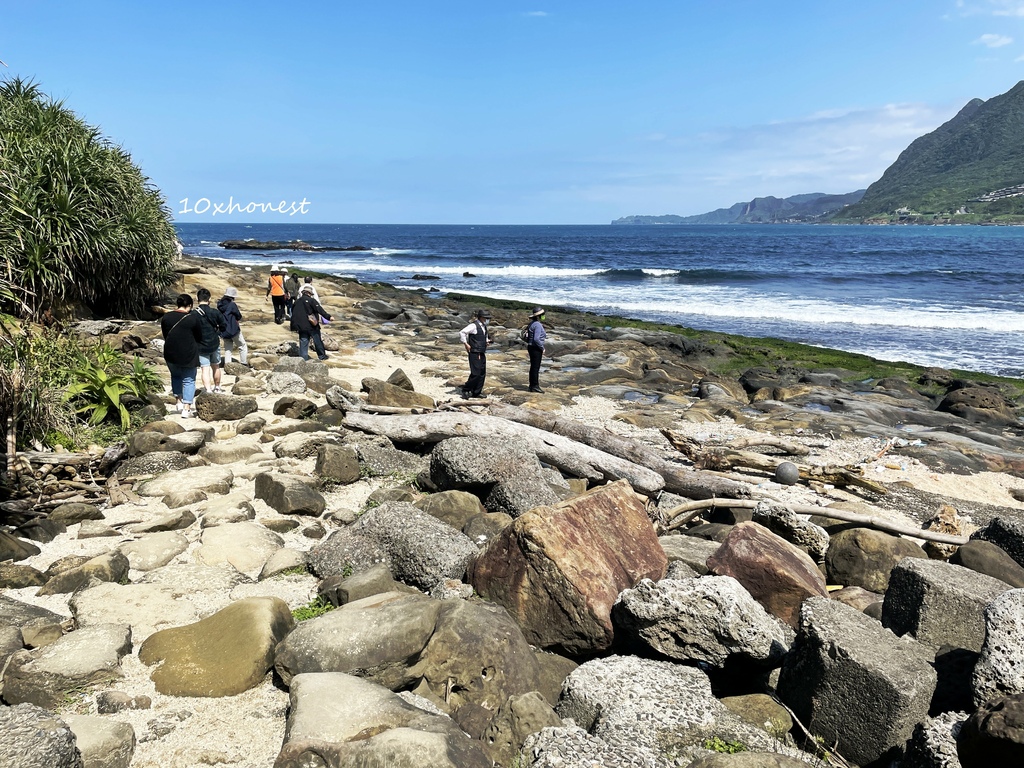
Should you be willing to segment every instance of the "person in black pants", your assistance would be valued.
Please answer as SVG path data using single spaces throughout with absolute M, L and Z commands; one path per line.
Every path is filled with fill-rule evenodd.
M 488 310 L 481 309 L 477 311 L 473 321 L 460 331 L 460 338 L 468 354 L 470 373 L 469 377 L 462 388 L 464 397 L 478 398 L 483 396 L 482 392 L 486 374 L 486 349 L 490 341 L 487 334 L 487 324 L 491 316 Z
M 291 321 L 291 328 L 298 333 L 300 357 L 305 360 L 309 359 L 308 350 L 311 339 L 319 360 L 326 360 L 328 357 L 323 344 L 320 327 L 321 317 L 328 321 L 333 319 L 312 296 L 312 285 L 304 285 L 299 297 L 293 306 Z
M 527 348 L 530 362 L 529 375 L 529 392 L 544 393 L 539 384 L 539 373 L 546 340 L 546 332 L 542 323 L 545 312 L 543 308 L 536 306 L 531 315 L 531 319 L 527 332 Z

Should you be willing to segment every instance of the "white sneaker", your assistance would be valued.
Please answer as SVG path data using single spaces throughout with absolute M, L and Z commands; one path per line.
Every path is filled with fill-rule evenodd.
M 174 408 L 175 412 L 180 413 L 181 413 L 183 409 L 183 404 L 181 400 L 175 402 Z
M 193 411 L 188 407 L 184 407 L 181 413 L 181 418 L 186 419 L 195 417 Z

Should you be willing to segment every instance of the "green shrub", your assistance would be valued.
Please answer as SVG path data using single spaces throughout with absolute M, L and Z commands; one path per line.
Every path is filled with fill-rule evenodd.
M 334 609 L 334 606 L 325 598 L 319 595 L 305 606 L 293 610 L 292 614 L 296 621 L 299 622 L 318 617 Z
M 128 153 L 104 137 L 62 104 L 43 95 L 37 85 L 14 78 L 0 82 L 0 253 L 8 281 L 17 283 L 16 296 L 0 291 L 0 307 L 14 313 L 19 299 L 36 316 L 49 306 L 81 301 L 103 314 L 136 314 L 176 280 L 173 268 L 177 242 L 169 211 L 161 194 L 133 163 Z

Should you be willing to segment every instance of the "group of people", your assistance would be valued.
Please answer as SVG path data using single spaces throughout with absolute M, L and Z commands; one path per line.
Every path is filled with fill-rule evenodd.
M 492 317 L 487 309 L 481 309 L 476 312 L 472 322 L 460 331 L 460 339 L 468 353 L 470 374 L 466 382 L 461 387 L 464 398 L 482 398 L 486 373 L 486 349 L 492 341 L 488 334 L 487 325 Z M 539 384 L 539 374 L 547 336 L 543 323 L 545 311 L 542 307 L 536 307 L 531 314 L 530 321 L 523 334 L 530 360 L 529 375 L 529 392 L 544 393 Z
M 237 288 L 228 287 L 216 307 L 210 306 L 211 292 L 203 287 L 197 290 L 195 303 L 191 295 L 183 293 L 176 298 L 176 310 L 166 313 L 161 319 L 161 330 L 164 341 L 164 358 L 171 375 L 171 389 L 176 401 L 175 408 L 184 419 L 192 417 L 198 370 L 202 386 L 209 392 L 220 392 L 223 362 L 232 362 L 233 351 L 237 347 L 241 364 L 247 365 L 248 348 L 240 326 L 242 316 L 236 302 Z M 221 343 L 225 351 L 221 355 Z
M 236 347 L 241 365 L 248 365 L 248 349 L 241 327 L 242 315 L 235 300 L 239 294 L 236 288 L 228 287 L 215 307 L 210 306 L 211 292 L 201 287 L 196 294 L 196 302 L 185 292 L 177 297 L 175 310 L 167 313 L 161 318 L 161 329 L 164 340 L 164 358 L 171 375 L 171 389 L 176 401 L 175 408 L 185 418 L 192 417 L 198 372 L 201 386 L 208 392 L 220 392 L 223 365 L 231 362 Z M 273 302 L 275 323 L 280 324 L 289 318 L 291 329 L 298 334 L 300 356 L 308 361 L 310 344 L 321 361 L 327 358 L 320 327 L 334 319 L 321 305 L 310 275 L 300 284 L 296 275 L 289 275 L 287 268 L 273 265 L 267 285 L 266 299 Z M 460 338 L 468 354 L 470 374 L 462 389 L 465 398 L 482 398 L 486 372 L 486 349 L 491 342 L 487 327 L 492 315 L 487 309 L 476 311 L 471 323 L 461 330 Z M 539 374 L 547 336 L 543 323 L 545 310 L 537 306 L 531 314 L 529 325 L 522 331 L 529 355 L 529 392 L 541 393 Z

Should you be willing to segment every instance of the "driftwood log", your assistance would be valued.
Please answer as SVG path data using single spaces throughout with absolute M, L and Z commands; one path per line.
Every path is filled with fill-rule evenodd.
M 383 435 L 396 442 L 416 442 L 435 443 L 452 437 L 471 436 L 503 441 L 514 441 L 535 452 L 539 459 L 572 475 L 596 482 L 626 479 L 638 493 L 650 496 L 662 490 L 665 484 L 660 474 L 650 469 L 565 437 L 548 433 L 539 429 L 492 416 L 469 413 L 437 412 L 415 415 L 375 415 L 359 412 L 348 412 L 343 423 L 348 428 Z
M 967 544 L 969 536 L 958 536 L 914 527 L 887 519 L 881 513 L 869 515 L 849 511 L 810 505 L 793 505 L 786 503 L 787 507 L 797 514 L 815 515 L 840 520 L 933 542 L 957 545 Z M 744 508 L 753 509 L 759 502 L 755 500 L 720 500 L 710 499 L 694 501 L 674 507 L 666 511 L 664 515 L 667 530 L 679 528 L 702 511 L 713 507 Z
M 696 465 L 709 470 L 725 471 L 739 467 L 772 473 L 788 458 L 735 449 L 730 447 L 702 444 L 690 438 L 681 436 L 668 430 L 661 430 L 679 451 L 693 461 Z M 796 464 L 801 481 L 828 483 L 838 487 L 856 486 L 881 495 L 887 494 L 887 490 L 884 486 L 864 476 L 862 469 L 845 466 L 821 466 Z M 772 445 L 779 448 L 786 443 L 756 440 L 746 445 Z
M 750 498 L 751 490 L 749 484 L 734 481 L 709 472 L 697 471 L 670 462 L 650 448 L 636 441 L 621 437 L 606 430 L 559 417 L 549 413 L 494 402 L 487 410 L 490 414 L 508 421 L 531 426 L 591 447 L 654 471 L 663 478 L 665 490 L 691 499 L 728 498 Z

